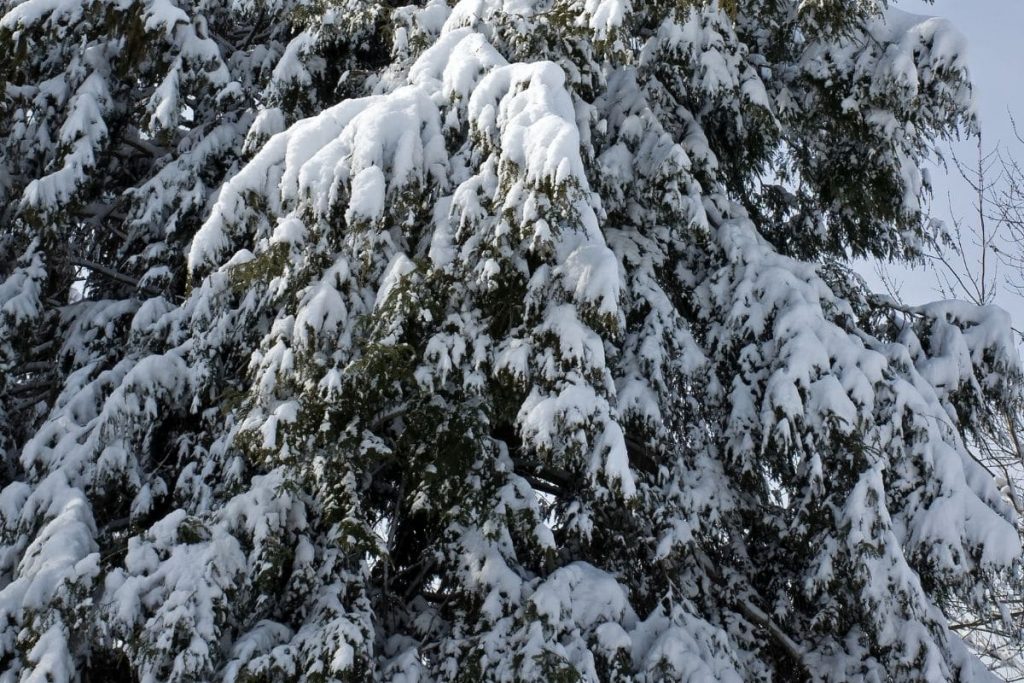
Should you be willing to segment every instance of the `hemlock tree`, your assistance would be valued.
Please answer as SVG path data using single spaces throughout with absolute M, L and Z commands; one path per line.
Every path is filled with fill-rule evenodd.
M 950 610 L 990 610 L 1019 577 L 1021 548 L 1011 509 L 965 445 L 1016 400 L 1019 365 L 1005 314 L 949 301 L 911 309 L 872 295 L 845 264 L 851 256 L 914 259 L 931 240 L 920 207 L 928 186 L 921 165 L 936 140 L 972 123 L 961 41 L 944 23 L 907 16 L 877 0 L 652 0 L 433 0 L 415 5 L 373 1 L 28 0 L 8 3 L 0 23 L 2 258 L 0 345 L 3 469 L 0 496 L 0 681 L 725 680 L 985 680 L 988 671 L 949 627 Z

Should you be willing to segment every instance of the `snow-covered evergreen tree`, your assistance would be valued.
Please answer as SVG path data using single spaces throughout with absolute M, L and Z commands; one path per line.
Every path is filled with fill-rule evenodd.
M 1019 365 L 1005 314 L 951 301 L 911 309 L 871 294 L 846 264 L 851 257 L 914 258 L 930 239 L 920 207 L 929 185 L 921 166 L 937 140 L 972 122 L 962 42 L 945 23 L 908 16 L 878 0 L 429 0 L 405 6 L 383 0 L 116 0 L 7 0 L 0 24 L 0 207 L 0 387 L 0 681 L 533 681 L 984 680 L 989 674 L 950 627 L 951 610 L 998 608 L 996 588 L 1018 580 L 1021 546 L 1012 511 L 965 444 L 1017 396 Z

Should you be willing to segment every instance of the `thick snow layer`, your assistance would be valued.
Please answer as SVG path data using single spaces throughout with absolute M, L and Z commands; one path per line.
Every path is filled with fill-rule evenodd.
M 894 54 L 898 52 L 903 53 L 896 60 L 892 68 L 907 75 L 908 82 L 915 68 L 908 55 L 912 56 L 914 50 L 924 45 L 929 46 L 926 53 L 927 65 L 932 68 L 962 69 L 966 67 L 967 51 L 967 41 L 963 34 L 947 20 L 942 18 L 918 15 L 890 6 L 885 12 L 884 17 L 872 27 L 873 36 L 882 43 L 892 45 L 891 49 Z
M 546 182 L 558 185 L 572 178 L 578 181 L 587 178 L 580 155 L 580 141 L 572 102 L 564 86 L 564 72 L 554 63 L 515 64 L 492 69 L 482 80 L 469 99 L 468 114 L 474 128 L 500 148 L 504 157 L 517 166 L 527 182 L 536 185 Z M 510 97 L 505 94 L 520 90 Z
M 483 35 L 468 28 L 462 28 L 445 33 L 419 57 L 410 69 L 409 79 L 412 83 L 440 90 L 438 95 L 448 98 L 466 99 L 475 89 L 484 73 L 507 63 Z
M 577 562 L 559 569 L 538 586 L 530 598 L 540 618 L 556 623 L 566 618 L 584 630 L 606 622 L 621 623 L 628 628 L 636 618 L 621 586 L 613 577 L 589 564 Z

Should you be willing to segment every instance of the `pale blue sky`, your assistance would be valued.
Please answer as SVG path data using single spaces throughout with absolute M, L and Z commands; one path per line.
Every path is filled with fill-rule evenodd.
M 903 11 L 946 18 L 967 38 L 968 60 L 975 89 L 976 104 L 986 148 L 1001 142 L 1009 152 L 1024 156 L 1024 146 L 1015 141 L 1010 121 L 1011 112 L 1024 130 L 1024 0 L 937 0 L 933 3 L 916 0 L 898 0 L 892 4 Z M 932 172 L 936 191 L 932 213 L 938 218 L 949 219 L 951 211 L 968 220 L 973 212 L 974 198 L 953 170 L 950 178 L 939 168 Z M 933 273 L 892 269 L 891 274 L 901 286 L 901 293 L 908 303 L 918 303 L 939 298 Z M 1019 329 L 1024 326 L 1024 299 L 1006 294 L 996 301 L 1011 312 Z M 953 146 L 959 156 L 967 162 L 976 159 L 976 140 L 968 140 Z

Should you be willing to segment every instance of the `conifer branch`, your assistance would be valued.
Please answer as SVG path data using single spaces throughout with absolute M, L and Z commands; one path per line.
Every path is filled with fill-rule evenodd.
M 142 284 L 136 279 L 98 263 L 81 257 L 71 256 L 69 259 L 69 263 L 74 266 L 83 268 L 97 273 L 112 280 L 126 284 L 150 296 L 159 296 L 160 292 Z

